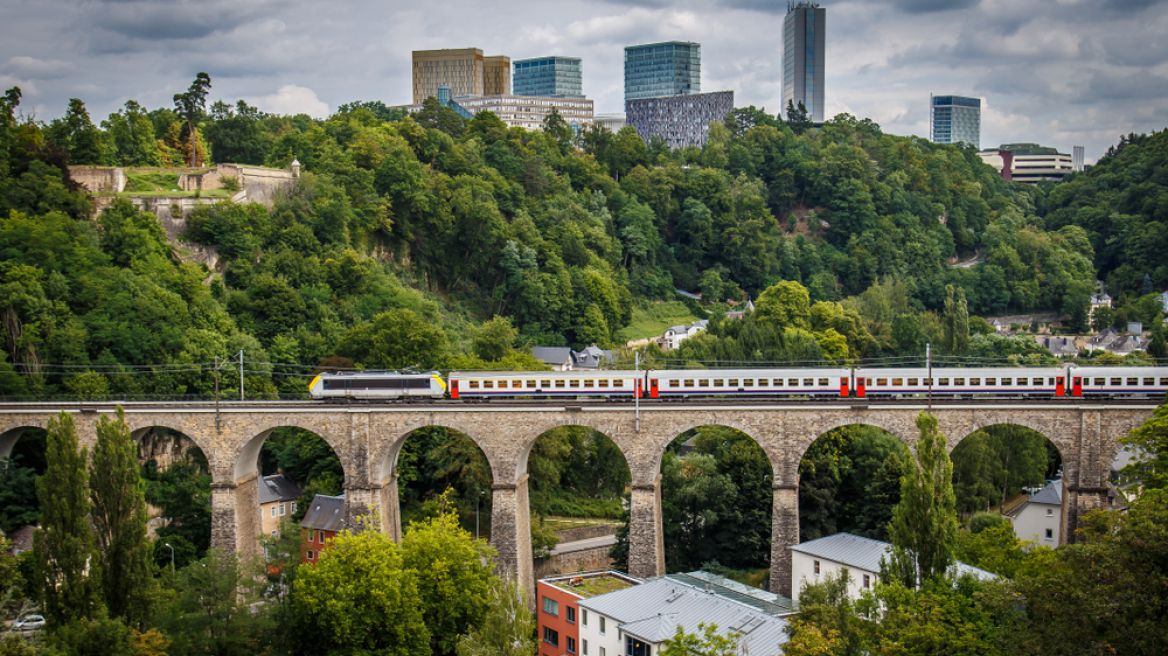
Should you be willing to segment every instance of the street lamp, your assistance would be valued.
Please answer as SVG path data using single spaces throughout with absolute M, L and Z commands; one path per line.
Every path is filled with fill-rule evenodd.
M 164 547 L 165 546 L 171 549 L 172 573 L 175 568 L 175 551 L 173 547 L 168 543 L 164 543 Z

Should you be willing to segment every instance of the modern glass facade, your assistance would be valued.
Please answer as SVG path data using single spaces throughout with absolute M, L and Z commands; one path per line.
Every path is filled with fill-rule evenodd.
M 975 98 L 947 95 L 945 96 L 931 96 L 931 139 L 934 143 L 949 144 L 965 143 L 980 148 L 980 112 L 981 102 L 979 98 Z
M 688 146 L 703 147 L 706 141 L 711 123 L 722 123 L 734 106 L 733 90 L 697 94 L 688 94 L 626 101 L 627 123 L 636 129 L 638 135 L 647 142 L 654 137 L 662 139 L 671 150 Z
M 624 57 L 625 71 L 625 101 L 701 93 L 700 76 L 701 61 L 700 44 L 689 42 L 666 42 L 625 47 Z
M 581 58 L 550 56 L 515 61 L 512 65 L 513 73 L 513 94 L 519 96 L 553 97 L 558 98 L 583 98 L 582 83 L 582 62 Z
M 824 87 L 826 10 L 811 2 L 800 2 L 790 6 L 784 21 L 783 50 L 783 91 L 782 110 L 785 114 L 789 102 L 797 105 L 802 102 L 808 111 L 809 116 L 814 123 L 824 122 Z

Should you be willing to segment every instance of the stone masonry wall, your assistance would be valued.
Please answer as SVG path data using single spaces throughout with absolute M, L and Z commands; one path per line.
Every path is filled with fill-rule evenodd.
M 553 555 L 547 558 L 536 560 L 534 564 L 534 579 L 537 580 L 555 575 L 612 569 L 613 561 L 608 555 L 610 547 L 604 546 Z
M 602 525 L 590 526 L 568 529 L 557 531 L 558 540 L 560 544 L 594 538 L 615 535 L 618 527 L 612 524 L 604 524 Z
M 91 193 L 112 192 L 119 193 L 123 191 L 126 183 L 126 177 L 123 169 L 114 167 L 74 166 L 69 166 L 68 170 L 71 178 L 85 189 Z

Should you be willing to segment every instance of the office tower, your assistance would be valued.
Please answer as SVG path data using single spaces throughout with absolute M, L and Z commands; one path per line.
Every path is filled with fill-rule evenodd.
M 511 95 L 511 62 L 508 56 L 490 56 L 483 59 L 484 67 L 484 76 L 483 95 Z
M 825 19 L 826 10 L 811 2 L 789 3 L 784 23 L 783 46 L 783 82 L 782 111 L 785 115 L 789 102 L 797 106 L 802 101 L 813 123 L 824 122 Z
M 625 47 L 625 101 L 640 99 L 700 93 L 700 43 L 670 42 Z
M 980 114 L 981 102 L 979 98 L 971 98 L 952 95 L 940 96 L 930 95 L 930 129 L 931 139 L 934 143 L 949 144 L 965 143 L 980 148 Z
M 995 149 L 984 150 L 978 153 L 984 162 L 996 168 L 1003 179 L 1032 184 L 1045 180 L 1060 181 L 1074 170 L 1072 156 L 1058 152 L 1056 148 L 1044 147 L 1034 143 L 1015 143 L 1002 145 Z
M 1084 170 L 1085 164 L 1085 150 L 1083 146 L 1072 146 L 1072 161 L 1073 171 L 1080 172 Z
M 639 135 L 647 141 L 653 137 L 661 138 L 672 150 L 689 146 L 703 147 L 705 143 L 711 123 L 722 123 L 733 108 L 733 91 L 719 91 L 706 93 L 626 100 L 626 116 L 627 124 L 634 127 Z
M 518 60 L 513 63 L 513 95 L 561 98 L 583 98 L 582 87 L 582 65 L 581 58 L 552 56 Z

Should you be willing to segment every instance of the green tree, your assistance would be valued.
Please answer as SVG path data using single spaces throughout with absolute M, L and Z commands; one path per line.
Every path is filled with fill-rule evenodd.
M 49 420 L 46 452 L 47 470 L 36 482 L 41 511 L 41 526 L 34 535 L 37 581 L 47 620 L 53 628 L 95 617 L 101 605 L 97 583 L 100 578 L 100 564 L 94 549 L 94 535 L 90 527 L 91 505 L 86 471 L 87 449 L 79 446 L 72 415 L 63 412 Z
M 737 656 L 743 652 L 740 633 L 732 632 L 724 635 L 718 632 L 717 624 L 701 622 L 697 628 L 697 633 L 692 634 L 687 632 L 681 625 L 677 626 L 674 636 L 663 641 L 659 653 L 663 656 Z
M 953 553 L 957 530 L 956 501 L 952 486 L 953 466 L 947 454 L 945 437 L 937 429 L 937 420 L 933 415 L 922 412 L 915 421 L 921 434 L 914 448 L 916 457 L 908 463 L 909 467 L 902 481 L 900 502 L 894 509 L 889 528 L 889 538 L 892 545 L 887 571 L 882 572 L 882 578 L 891 581 L 901 581 L 909 587 L 946 576 L 953 561 Z
M 510 319 L 506 317 L 497 316 L 480 326 L 473 337 L 472 348 L 475 355 L 484 360 L 490 362 L 501 360 L 513 349 L 518 332 L 512 325 Z
M 1024 542 L 1016 537 L 1013 525 L 1008 519 L 992 513 L 979 513 L 973 519 L 984 518 L 993 522 L 985 521 L 979 522 L 980 526 L 975 527 L 971 525 L 971 531 L 959 531 L 955 545 L 954 553 L 957 560 L 963 563 L 974 566 L 1010 579 L 1015 578 L 1027 562 L 1028 558 Z
M 446 357 L 446 337 L 441 328 L 409 309 L 397 309 L 378 315 L 373 321 L 356 326 L 348 331 L 337 346 L 337 353 L 369 367 L 383 369 L 399 369 L 407 367 L 416 367 L 422 370 L 440 367 Z
M 419 593 L 418 572 L 404 567 L 401 548 L 380 532 L 365 531 L 355 535 L 344 533 L 335 538 L 330 549 L 325 551 L 317 565 L 300 570 L 291 601 L 296 625 L 294 636 L 303 653 L 310 655 L 362 654 L 383 654 L 387 656 L 427 656 L 431 653 L 431 634 L 424 621 L 423 602 Z
M 206 98 L 208 91 L 211 87 L 211 78 L 206 72 L 199 72 L 186 92 L 173 95 L 173 99 L 178 116 L 185 122 L 188 131 L 191 153 L 190 166 L 198 167 L 198 152 L 196 144 L 196 129 L 198 124 L 203 118 L 206 105 Z
M 456 652 L 458 656 L 534 656 L 538 650 L 538 644 L 535 639 L 536 623 L 533 614 L 528 610 L 526 593 L 515 579 L 497 580 L 490 587 L 486 611 L 480 623 L 471 627 L 467 633 L 459 637 Z
M 470 627 L 479 623 L 487 609 L 491 586 L 498 580 L 493 571 L 495 550 L 462 529 L 450 503 L 450 495 L 446 494 L 439 499 L 440 515 L 415 523 L 411 523 L 403 536 L 401 550 L 403 567 L 418 573 L 418 591 L 422 604 L 423 619 L 429 632 L 434 653 L 449 654 L 454 652 L 459 636 L 466 633 Z
M 193 654 L 214 654 L 218 656 L 240 656 L 258 653 L 269 617 L 260 607 L 261 578 L 251 571 L 249 564 L 242 562 L 237 554 L 212 549 L 207 557 L 180 570 L 175 585 L 174 598 L 160 622 L 167 634 L 175 639 L 174 652 Z
M 82 100 L 75 98 L 69 100 L 69 105 L 64 117 L 53 121 L 45 130 L 47 138 L 53 143 L 68 152 L 70 163 L 74 165 L 103 165 L 105 160 L 102 134 L 92 122 L 89 114 Z
M 112 617 L 123 619 L 128 625 L 143 629 L 149 625 L 154 600 L 153 547 L 147 536 L 148 515 L 137 459 L 137 448 L 124 421 L 124 410 L 118 405 L 115 420 L 103 415 L 97 422 L 97 436 L 89 475 L 92 503 L 92 518 L 95 530 L 96 544 L 101 563 L 100 572 L 105 605 Z
M 21 466 L 23 459 L 18 455 L 14 458 L 0 458 L 0 530 L 8 534 L 25 526 L 37 524 L 40 516 L 35 484 L 36 472 L 34 468 Z
M 102 124 L 114 149 L 108 158 L 113 163 L 127 167 L 139 167 L 160 166 L 161 160 L 153 125 L 148 114 L 137 101 L 128 100 L 123 109 L 110 115 Z
M 962 355 L 969 349 L 969 321 L 968 306 L 965 296 L 965 291 L 961 288 L 954 289 L 952 285 L 945 286 L 946 298 L 944 306 L 943 321 L 946 351 L 953 355 Z
M 752 318 L 755 322 L 763 322 L 779 328 L 788 327 L 810 329 L 810 298 L 806 288 L 794 281 L 782 281 L 768 288 L 759 295 Z
M 799 593 L 800 613 L 789 625 L 788 632 L 792 645 L 790 649 L 784 649 L 784 654 L 827 654 L 843 656 L 859 656 L 864 653 L 865 624 L 850 594 L 852 581 L 849 570 L 844 568 L 816 582 L 805 582 Z
M 1127 435 L 1119 439 L 1122 444 L 1137 454 L 1121 472 L 1123 480 L 1140 484 L 1146 489 L 1168 489 L 1168 401 L 1158 407 L 1150 418 Z
M 786 110 L 787 119 L 787 123 L 796 135 L 802 135 L 813 126 L 808 110 L 802 101 L 798 101 L 797 107 L 793 100 L 789 100 Z

